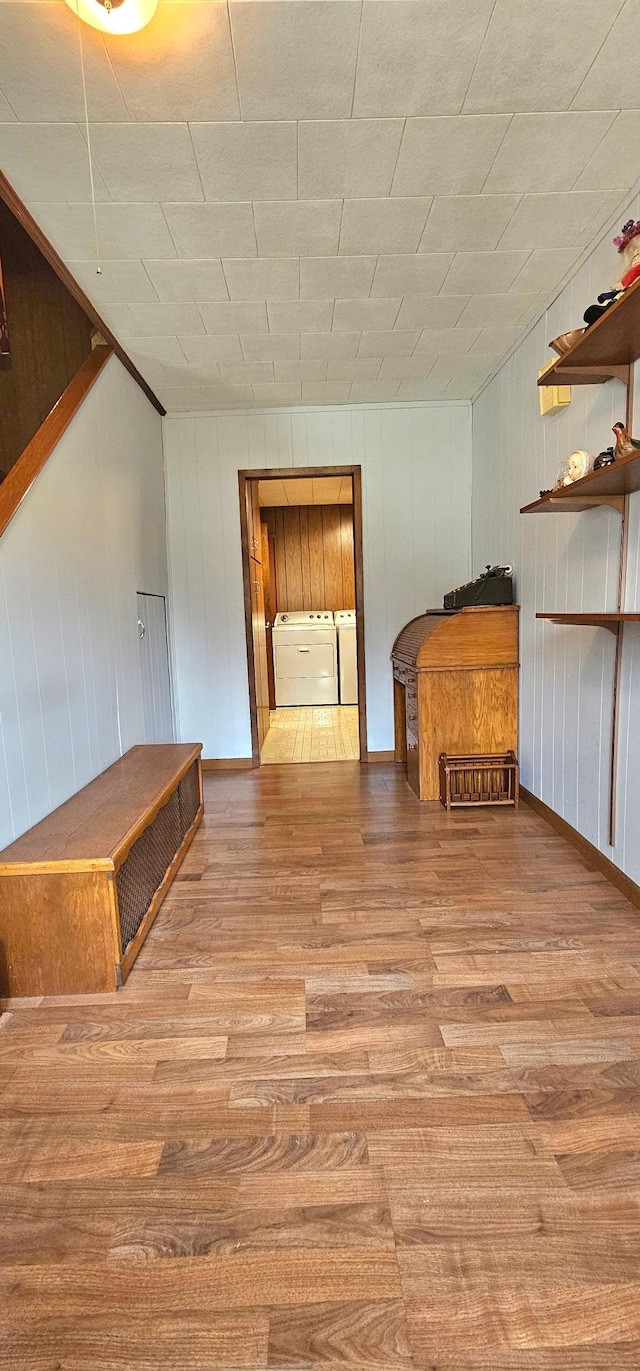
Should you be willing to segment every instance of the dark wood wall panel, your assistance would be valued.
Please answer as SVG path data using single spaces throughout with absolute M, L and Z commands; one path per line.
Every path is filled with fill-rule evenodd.
M 6 205 L 0 200 L 0 258 L 2 265 L 11 357 L 10 369 L 0 371 L 0 479 L 12 467 L 89 355 L 94 327 Z
M 355 609 L 353 509 L 351 505 L 263 507 L 262 517 L 274 539 L 275 551 L 274 582 L 278 611 Z

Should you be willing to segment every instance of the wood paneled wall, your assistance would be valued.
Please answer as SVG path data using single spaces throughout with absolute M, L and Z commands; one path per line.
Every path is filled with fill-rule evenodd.
M 0 372 L 0 477 L 8 472 L 58 400 L 90 352 L 94 327 L 5 204 L 0 200 L 0 247 L 11 356 L 11 368 Z
M 295 506 L 262 508 L 262 518 L 275 538 L 275 564 L 274 573 L 277 611 L 355 609 L 353 510 L 352 505 L 328 505 L 324 506 Z
M 560 462 L 576 447 L 596 454 L 612 442 L 611 425 L 625 413 L 625 389 L 619 381 L 573 388 L 571 405 L 558 416 L 539 416 L 536 374 L 548 357 L 548 340 L 572 326 L 616 272 L 610 229 L 473 405 L 473 569 L 476 574 L 487 561 L 513 563 L 521 612 L 521 701 L 520 756 L 522 784 L 617 865 L 631 880 L 640 881 L 638 817 L 640 810 L 640 625 L 628 625 L 625 631 L 620 709 L 617 847 L 608 845 L 609 763 L 615 643 L 611 633 L 596 627 L 560 627 L 535 619 L 536 612 L 613 611 L 617 606 L 620 515 L 606 508 L 541 517 L 519 515 L 519 508 L 553 485 Z M 640 610 L 640 492 L 631 496 L 625 611 Z M 640 197 L 636 196 L 617 215 L 617 225 L 640 214 Z M 636 363 L 635 414 L 640 413 L 640 363 Z
M 202 740 L 207 758 L 247 757 L 251 752 L 237 470 L 359 464 L 362 468 L 363 514 L 364 606 L 367 647 L 367 720 L 369 748 L 375 752 L 393 747 L 392 673 L 389 657 L 396 634 L 409 619 L 442 602 L 443 593 L 470 577 L 470 407 L 465 403 L 425 404 L 396 403 L 373 406 L 331 406 L 216 414 L 170 415 L 164 420 L 175 670 L 181 738 Z
M 161 419 L 117 359 L 111 357 L 0 540 L 0 849 L 5 846 L 96 776 L 134 744 L 146 741 L 143 684 L 136 592 L 142 590 L 164 596 L 168 595 Z

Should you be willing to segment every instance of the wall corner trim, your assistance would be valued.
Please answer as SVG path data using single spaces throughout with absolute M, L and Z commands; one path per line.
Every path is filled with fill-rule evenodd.
M 9 472 L 0 486 L 0 538 L 4 532 L 106 364 L 113 354 L 112 347 L 99 345 L 89 355 Z
M 565 820 L 530 791 L 520 786 L 520 796 L 523 802 L 541 817 L 588 861 L 600 871 L 636 908 L 640 909 L 640 886 L 632 880 L 604 854 Z

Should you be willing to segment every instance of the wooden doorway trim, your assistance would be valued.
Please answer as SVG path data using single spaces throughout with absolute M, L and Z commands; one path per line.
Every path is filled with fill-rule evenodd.
M 360 762 L 367 763 L 366 687 L 362 502 L 362 474 L 360 465 L 258 469 L 246 469 L 238 471 L 245 621 L 253 766 L 260 767 L 260 750 L 258 734 L 256 680 L 256 671 L 252 627 L 250 552 L 250 535 L 247 516 L 247 488 L 250 483 L 271 480 L 320 478 L 330 476 L 351 476 L 353 486 L 353 507 L 356 628 L 358 686 L 358 714 Z

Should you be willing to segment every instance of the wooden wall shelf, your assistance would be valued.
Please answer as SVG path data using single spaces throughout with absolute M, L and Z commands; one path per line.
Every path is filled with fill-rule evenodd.
M 569 384 L 603 384 L 614 376 L 628 385 L 630 381 L 629 368 L 640 355 L 640 279 L 594 324 L 589 327 L 574 346 L 561 357 L 538 381 L 538 385 Z
M 537 613 L 535 618 L 548 621 L 558 625 L 594 626 L 606 628 L 617 635 L 625 622 L 640 622 L 640 613 L 626 613 L 620 612 L 610 613 L 590 612 L 588 613 Z
M 591 473 L 567 487 L 563 487 L 521 508 L 520 512 L 524 514 L 535 513 L 579 512 L 601 505 L 611 505 L 622 512 L 624 497 L 640 489 L 640 449 L 637 454 L 618 460 L 612 465 Z

